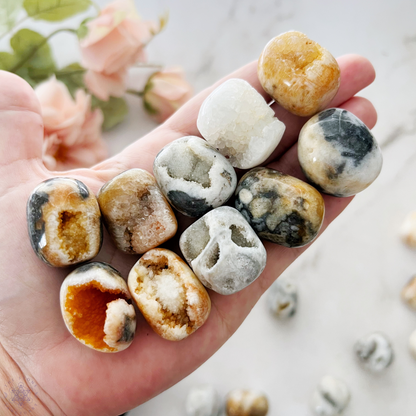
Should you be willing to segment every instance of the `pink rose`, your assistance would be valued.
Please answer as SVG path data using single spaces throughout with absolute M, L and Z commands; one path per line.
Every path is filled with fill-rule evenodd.
M 81 90 L 77 90 L 74 101 L 63 83 L 53 78 L 37 86 L 35 92 L 40 102 L 44 125 L 43 161 L 46 167 L 51 170 L 62 170 L 91 166 L 108 157 L 106 146 L 101 136 L 101 127 L 103 120 L 102 112 L 98 109 L 91 111 L 91 97 Z
M 144 62 L 146 58 L 144 48 L 146 44 L 158 30 L 157 25 L 153 22 L 142 21 L 137 13 L 132 0 L 117 0 L 102 10 L 99 16 L 87 23 L 88 33 L 80 42 L 81 56 L 81 63 L 88 70 L 85 76 L 85 82 L 88 89 L 101 100 L 108 100 L 110 95 L 119 97 L 125 92 L 126 86 L 127 69 L 136 62 Z
M 177 67 L 172 68 L 157 72 L 150 77 L 146 85 L 143 99 L 145 107 L 155 120 L 160 123 L 164 121 L 168 118 L 187 101 L 192 97 L 192 88 L 188 82 L 184 79 L 183 71 Z

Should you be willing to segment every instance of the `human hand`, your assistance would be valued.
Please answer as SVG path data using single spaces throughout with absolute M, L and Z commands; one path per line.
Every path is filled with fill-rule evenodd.
M 222 296 L 211 291 L 212 310 L 207 322 L 194 334 L 180 342 L 165 341 L 153 332 L 139 313 L 135 339 L 128 349 L 116 354 L 104 354 L 85 347 L 67 331 L 60 312 L 59 297 L 60 285 L 69 270 L 48 267 L 36 257 L 30 245 L 26 222 L 26 202 L 32 190 L 42 181 L 55 176 L 67 176 L 81 180 L 96 194 L 104 183 L 123 171 L 133 168 L 141 168 L 151 172 L 154 159 L 162 147 L 174 140 L 187 135 L 199 135 L 196 124 L 199 108 L 209 93 L 225 79 L 196 96 L 165 123 L 115 156 L 92 168 L 55 173 L 48 171 L 42 164 L 43 125 L 39 105 L 32 89 L 21 78 L 6 72 L 0 72 L 0 118 L 2 129 L 0 141 L 0 228 L 2 237 L 0 247 L 0 396 L 2 392 L 10 396 L 11 385 L 3 382 L 5 377 L 23 380 L 24 388 L 33 387 L 27 396 L 33 402 L 22 402 L 21 408 L 29 414 L 78 415 L 117 415 L 146 401 L 174 384 L 193 371 L 211 356 L 235 331 L 267 288 L 307 247 L 292 249 L 265 242 L 268 255 L 267 267 L 259 278 L 247 288 L 231 296 Z M 374 80 L 374 69 L 365 58 L 347 54 L 338 60 L 341 70 L 341 86 L 330 107 L 338 106 L 352 112 L 371 128 L 376 124 L 376 113 L 370 101 L 353 96 Z M 296 143 L 299 131 L 307 119 L 294 116 L 273 103 L 277 117 L 286 124 L 285 136 L 269 160 L 268 166 L 304 180 L 297 158 Z M 106 234 L 102 249 L 96 260 L 111 263 L 125 278 L 138 257 L 127 255 L 117 251 Z M 326 213 L 322 232 L 342 211 L 353 198 L 337 198 L 325 195 Z M 226 78 L 244 78 L 268 100 L 257 79 L 257 64 L 252 62 Z M 177 237 L 190 221 L 178 214 L 179 228 Z M 17 406 L 17 404 L 3 398 L 3 405 Z M 24 407 L 30 404 L 35 410 Z

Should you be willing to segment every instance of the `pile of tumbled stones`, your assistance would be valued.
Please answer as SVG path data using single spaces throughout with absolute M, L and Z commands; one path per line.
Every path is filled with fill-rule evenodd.
M 63 318 L 68 329 L 74 337 L 87 346 L 102 352 L 116 352 L 127 348 L 133 340 L 136 322 L 132 299 L 155 332 L 167 340 L 181 340 L 196 331 L 208 318 L 211 306 L 207 288 L 224 295 L 236 293 L 255 281 L 266 266 L 266 251 L 259 237 L 287 247 L 299 247 L 310 243 L 319 233 L 324 217 L 324 201 L 318 190 L 336 196 L 349 196 L 361 191 L 373 182 L 381 170 L 382 158 L 378 145 L 368 128 L 357 117 L 345 110 L 334 108 L 324 110 L 336 94 L 340 81 L 340 71 L 336 61 L 329 52 L 299 32 L 291 31 L 272 39 L 263 50 L 258 63 L 258 77 L 265 91 L 281 106 L 298 116 L 312 116 L 301 130 L 298 145 L 299 162 L 310 184 L 267 167 L 259 167 L 273 154 L 286 129 L 259 92 L 243 79 L 229 79 L 212 92 L 201 106 L 196 125 L 203 138 L 192 136 L 180 138 L 162 149 L 154 160 L 153 175 L 141 169 L 132 169 L 118 175 L 103 186 L 96 197 L 81 181 L 68 178 L 54 178 L 41 183 L 30 196 L 27 209 L 30 240 L 35 253 L 50 266 L 63 267 L 91 260 L 98 254 L 102 243 L 102 219 L 116 247 L 126 253 L 143 255 L 129 273 L 127 284 L 118 271 L 107 264 L 98 262 L 86 263 L 68 275 L 61 286 L 60 301 Z M 180 236 L 180 249 L 189 266 L 174 252 L 158 247 L 176 234 L 177 222 L 172 207 L 184 215 L 198 219 Z M 234 168 L 250 169 L 238 182 Z M 235 192 L 235 208 L 223 206 Z

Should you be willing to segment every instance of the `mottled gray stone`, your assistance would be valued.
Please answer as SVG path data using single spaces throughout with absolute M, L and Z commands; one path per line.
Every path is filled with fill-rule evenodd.
M 316 416 L 338 416 L 345 410 L 350 400 L 350 392 L 345 382 L 330 376 L 325 376 L 318 385 L 312 397 L 312 410 Z
M 271 286 L 268 291 L 267 300 L 269 309 L 273 315 L 281 319 L 285 319 L 294 316 L 297 310 L 298 298 L 297 288 L 295 284 L 286 280 L 283 278 L 278 278 Z

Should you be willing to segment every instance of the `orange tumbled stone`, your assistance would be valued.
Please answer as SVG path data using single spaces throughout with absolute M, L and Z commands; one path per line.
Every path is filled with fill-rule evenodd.
M 264 49 L 258 61 L 258 78 L 265 91 L 271 96 L 283 107 L 292 113 L 301 116 L 311 116 L 325 108 L 337 93 L 340 82 L 340 71 L 337 61 L 328 51 L 302 33 L 295 31 L 289 31 L 270 40 Z

